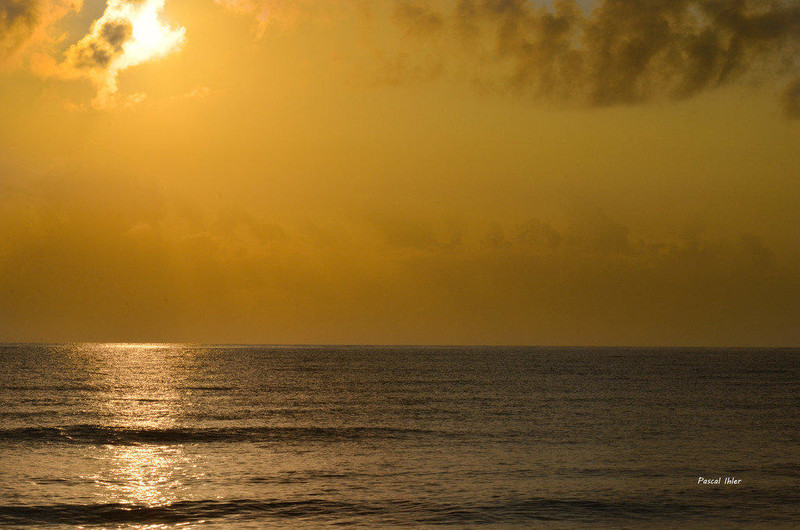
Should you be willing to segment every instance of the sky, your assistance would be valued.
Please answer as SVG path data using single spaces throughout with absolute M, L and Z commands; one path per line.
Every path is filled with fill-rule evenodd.
M 455 0 L 0 0 L 0 342 L 68 342 L 77 341 L 296 344 L 438 344 L 798 346 L 800 336 L 800 1 L 699 0 L 599 1 Z

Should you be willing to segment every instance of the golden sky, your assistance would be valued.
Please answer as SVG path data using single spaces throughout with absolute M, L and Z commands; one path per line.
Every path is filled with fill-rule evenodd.
M 686 0 L 543 2 L 521 0 L 0 0 L 0 341 L 175 341 L 235 343 L 374 343 L 620 345 L 799 345 L 800 322 L 800 0 Z

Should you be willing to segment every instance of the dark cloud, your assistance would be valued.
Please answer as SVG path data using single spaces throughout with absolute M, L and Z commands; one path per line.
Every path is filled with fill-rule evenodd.
M 100 35 L 105 42 L 113 49 L 117 52 L 121 51 L 123 44 L 132 36 L 132 25 L 127 21 L 118 21 L 116 22 L 106 22 L 102 27 L 100 31 Z
M 22 50 L 37 40 L 40 45 L 51 37 L 48 31 L 53 24 L 71 11 L 80 9 L 83 0 L 0 0 L 0 64 L 6 63 L 17 57 Z
M 0 0 L 0 61 L 20 47 L 31 34 L 38 23 L 40 2 L 25 0 Z
M 580 100 L 593 105 L 611 105 L 641 102 L 658 97 L 682 98 L 749 76 L 763 79 L 769 75 L 777 76 L 798 70 L 798 52 L 800 48 L 800 0 L 602 0 L 589 12 L 582 11 L 573 0 L 556 0 L 551 8 L 526 0 L 459 0 L 451 11 L 443 12 L 438 2 L 399 1 L 395 19 L 403 28 L 418 35 L 449 31 L 468 47 L 471 56 L 493 58 L 489 75 L 494 75 L 498 66 L 502 67 L 502 83 L 514 89 L 557 100 Z
M 5 31 L 18 25 L 29 27 L 33 26 L 38 18 L 38 14 L 39 2 L 27 0 L 2 0 L 0 3 L 0 25 Z
M 123 45 L 131 38 L 133 29 L 130 22 L 122 20 L 105 22 L 100 26 L 99 30 L 85 37 L 69 50 L 67 56 L 68 64 L 79 69 L 106 69 L 114 57 L 119 56 L 123 51 Z

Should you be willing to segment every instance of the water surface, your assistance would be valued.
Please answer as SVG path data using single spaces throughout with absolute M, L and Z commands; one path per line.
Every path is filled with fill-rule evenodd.
M 652 526 L 740 523 L 790 527 L 800 523 L 800 413 L 800 351 L 787 349 L 451 348 L 413 347 L 257 347 L 170 345 L 82 345 L 0 345 L 0 524 L 16 526 L 72 526 L 159 528 L 197 524 L 209 527 L 317 527 L 322 525 L 499 527 Z M 697 485 L 698 476 L 741 479 L 738 485 Z

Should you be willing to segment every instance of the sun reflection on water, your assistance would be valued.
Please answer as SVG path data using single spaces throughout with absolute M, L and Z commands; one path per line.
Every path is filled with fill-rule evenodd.
M 158 344 L 114 344 L 100 346 L 104 363 L 99 375 L 102 384 L 107 390 L 106 409 L 105 413 L 109 424 L 127 427 L 148 428 L 166 428 L 176 425 L 183 405 L 179 390 L 183 372 L 179 368 L 183 360 L 177 348 Z
M 193 476 L 196 466 L 187 456 L 183 446 L 131 445 L 133 446 L 106 446 L 105 457 L 108 463 L 107 472 L 101 477 L 94 478 L 107 489 L 105 502 L 137 505 L 150 507 L 170 504 L 182 498 L 181 494 L 185 487 L 184 481 L 188 477 Z
M 187 372 L 186 367 L 187 358 L 185 348 L 161 344 L 104 344 L 92 346 L 92 352 L 96 361 L 95 382 L 106 393 L 98 412 L 109 429 L 110 444 L 100 447 L 95 456 L 101 463 L 92 477 L 86 477 L 97 485 L 101 502 L 153 507 L 170 504 L 183 499 L 190 482 L 194 483 L 202 477 L 196 462 L 183 444 L 170 440 L 159 441 L 161 433 L 180 428 L 185 396 L 181 390 Z M 114 438 L 121 432 L 120 439 Z
M 173 345 L 168 343 L 102 343 L 100 344 L 91 345 L 99 349 L 111 350 L 134 351 L 150 350 L 165 349 L 173 347 Z

